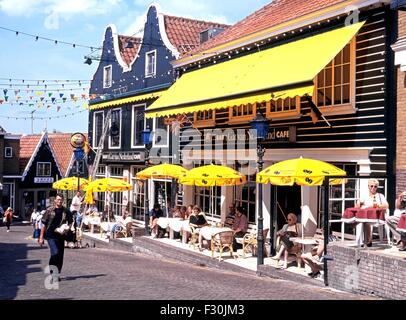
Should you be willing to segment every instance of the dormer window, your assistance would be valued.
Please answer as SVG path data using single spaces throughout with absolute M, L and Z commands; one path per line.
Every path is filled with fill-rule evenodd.
M 5 147 L 5 151 L 4 156 L 6 158 L 12 158 L 12 147 Z
M 104 66 L 103 81 L 103 88 L 110 88 L 112 85 L 112 65 L 110 65 L 105 67 Z
M 152 50 L 154 51 L 147 52 L 145 58 L 145 77 L 151 77 L 156 75 L 156 50 Z

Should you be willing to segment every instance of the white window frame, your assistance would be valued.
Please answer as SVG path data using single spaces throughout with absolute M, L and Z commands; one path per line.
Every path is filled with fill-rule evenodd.
M 104 67 L 103 70 L 103 88 L 110 88 L 112 85 L 112 66 L 111 64 L 109 65 Z
M 152 77 L 156 75 L 156 70 L 157 54 L 157 50 L 155 49 L 156 50 L 149 51 L 145 53 L 145 78 Z M 153 67 L 153 71 L 152 73 L 148 73 L 148 68 L 149 64 L 148 57 L 150 54 L 154 54 L 155 59 L 154 60 Z
M 5 185 L 9 185 L 10 187 L 10 206 L 13 208 L 15 208 L 15 182 L 4 182 L 3 185 L 3 189 Z
M 4 156 L 6 158 L 12 158 L 13 156 L 13 151 L 12 147 L 5 147 Z M 9 156 L 7 151 L 11 152 L 10 153 L 10 154 Z
M 166 125 L 166 129 L 167 135 L 166 139 L 167 143 L 165 145 L 161 144 L 156 144 L 155 141 L 156 126 L 156 124 L 158 120 L 157 116 L 153 121 L 153 128 L 152 145 L 154 147 L 169 147 L 169 125 Z
M 36 175 L 38 177 L 50 177 L 52 174 L 52 166 L 51 162 L 37 162 Z M 50 168 L 49 173 L 49 175 L 40 175 L 39 172 L 39 165 L 41 164 L 49 164 Z
M 109 149 L 121 149 L 122 139 L 122 109 L 120 108 L 114 108 L 116 109 L 112 109 L 112 113 L 118 110 L 120 113 L 120 118 L 119 135 L 119 145 L 117 146 L 113 146 L 111 145 L 112 141 L 110 134 L 109 135 Z M 111 129 L 112 121 L 112 116 L 111 116 L 109 124 L 109 129 Z
M 135 145 L 135 138 L 134 133 L 136 128 L 135 127 L 136 122 L 135 119 L 135 110 L 141 110 L 143 107 L 144 117 L 144 130 L 146 127 L 146 121 L 145 114 L 146 104 L 144 103 L 145 104 L 141 104 L 133 105 L 132 108 L 131 129 L 131 148 L 138 149 L 143 149 L 145 148 L 145 144 L 139 145 Z
M 93 114 L 93 149 L 97 150 L 98 148 L 98 140 L 96 145 L 96 120 L 96 114 L 100 114 L 101 113 L 103 118 L 102 123 L 103 123 L 102 128 L 102 132 L 104 128 L 104 124 L 105 118 L 104 111 L 95 111 Z

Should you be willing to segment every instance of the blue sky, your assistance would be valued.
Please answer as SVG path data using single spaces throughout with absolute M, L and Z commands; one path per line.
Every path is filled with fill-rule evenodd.
M 90 48 L 75 47 L 39 39 L 0 29 L 1 48 L 0 53 L 0 79 L 0 94 L 0 124 L 6 131 L 14 133 L 31 133 L 30 113 L 35 109 L 34 116 L 46 118 L 34 120 L 34 132 L 38 133 L 46 127 L 50 132 L 55 129 L 64 132 L 87 132 L 87 113 L 83 105 L 87 101 L 82 99 L 82 94 L 88 94 L 89 82 L 65 84 L 46 81 L 32 82 L 27 80 L 90 80 L 97 67 L 97 62 L 90 65 L 84 64 L 84 56 L 90 53 Z M 96 47 L 100 46 L 106 25 L 111 23 L 115 24 L 120 34 L 132 35 L 142 27 L 141 21 L 151 1 L 134 0 L 0 0 L 0 27 L 15 30 L 56 40 Z M 224 0 L 220 1 L 210 0 L 169 0 L 157 2 L 164 13 L 173 15 L 232 24 L 236 22 L 270 2 L 270 0 Z M 12 104 L 4 102 L 6 95 Z M 20 80 L 7 80 L 10 79 L 25 79 L 24 83 Z M 52 98 L 56 99 L 54 104 L 50 102 Z M 45 83 L 49 91 L 45 92 Z M 76 98 L 70 99 L 73 93 Z M 32 84 L 28 89 L 26 84 Z M 63 103 L 62 98 L 68 98 Z M 44 104 L 38 108 L 38 103 Z

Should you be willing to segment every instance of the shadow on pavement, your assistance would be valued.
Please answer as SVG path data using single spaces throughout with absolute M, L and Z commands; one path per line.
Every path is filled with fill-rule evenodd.
M 96 274 L 94 275 L 88 275 L 74 276 L 70 276 L 62 277 L 62 281 L 67 281 L 79 279 L 88 279 L 100 277 L 104 277 L 108 275 L 104 274 Z
M 32 267 L 32 265 L 37 265 L 41 263 L 41 260 L 31 259 L 32 260 L 27 259 L 28 254 L 28 250 L 36 250 L 38 249 L 43 250 L 40 247 L 36 248 L 31 247 L 29 248 L 27 244 L 4 242 L 0 242 L 0 264 L 1 268 L 0 277 L 0 299 L 14 299 L 17 295 L 18 290 L 20 286 L 24 286 L 26 283 L 26 275 L 29 273 L 43 272 L 40 267 Z

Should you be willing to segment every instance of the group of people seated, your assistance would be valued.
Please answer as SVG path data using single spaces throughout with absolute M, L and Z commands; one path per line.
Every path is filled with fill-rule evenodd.
M 188 206 L 175 206 L 171 211 L 170 217 L 177 218 L 184 220 L 188 220 L 191 227 L 198 229 L 210 225 L 204 213 L 198 205 L 190 205 Z M 248 228 L 248 222 L 245 210 L 242 206 L 236 207 L 233 203 L 229 207 L 229 212 L 223 225 L 221 226 L 228 227 L 233 230 L 235 234 L 235 238 L 244 236 Z M 166 216 L 161 208 L 160 204 L 155 204 L 150 213 L 150 218 L 149 225 L 151 230 L 151 234 L 153 238 L 160 236 L 160 228 L 157 223 L 159 218 Z M 242 246 L 235 241 L 233 245 L 233 249 L 236 250 Z M 199 249 L 203 250 L 203 240 L 200 236 L 199 241 Z

